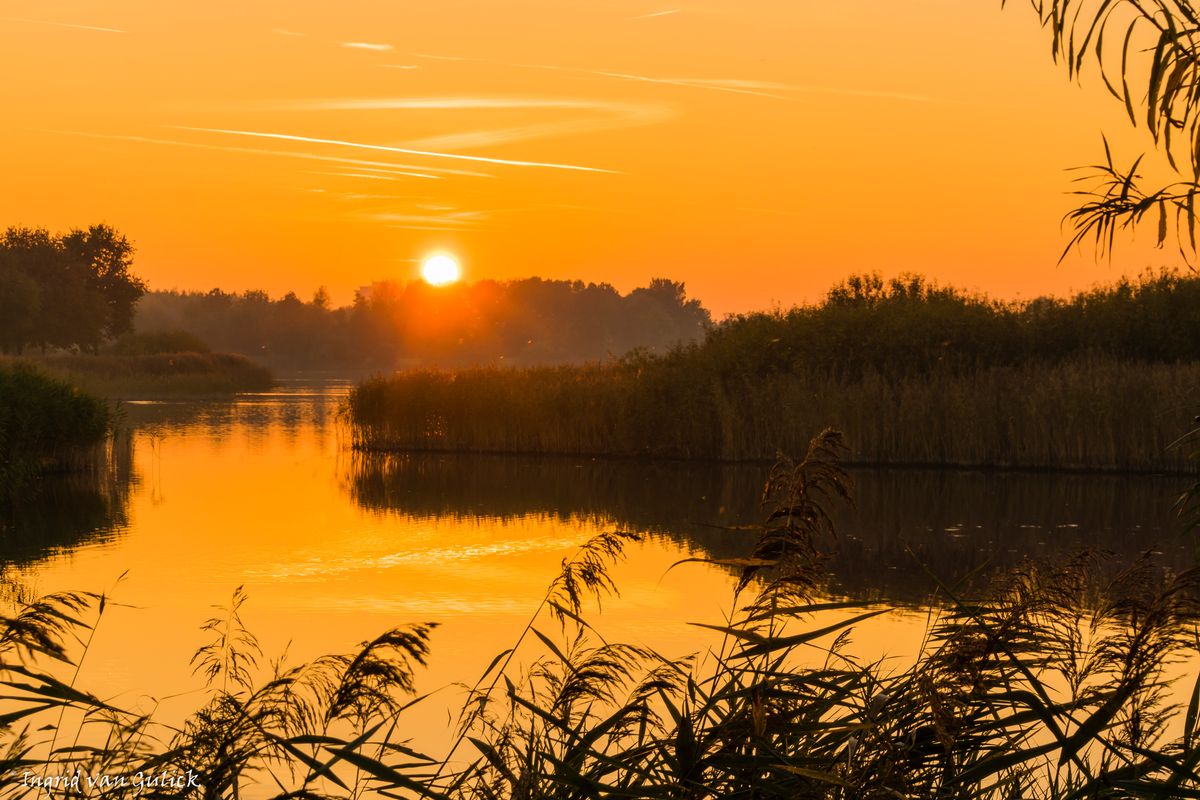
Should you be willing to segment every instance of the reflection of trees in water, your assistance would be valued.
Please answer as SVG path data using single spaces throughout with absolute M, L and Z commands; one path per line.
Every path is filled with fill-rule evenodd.
M 840 536 L 825 545 L 835 591 L 855 597 L 905 602 L 925 598 L 935 585 L 923 567 L 948 582 L 980 569 L 982 574 L 1032 558 L 1063 557 L 1086 547 L 1111 551 L 1127 559 L 1149 548 L 1160 552 L 1165 564 L 1185 568 L 1193 554 L 1177 527 L 1170 507 L 1182 488 L 1179 479 L 1134 476 L 855 469 L 855 506 L 833 508 Z M 441 516 L 503 518 L 539 513 L 562 520 L 586 520 L 644 530 L 711 557 L 738 557 L 747 554 L 754 533 L 727 528 L 759 521 L 758 500 L 767 469 L 762 465 L 707 465 L 579 459 L 544 459 L 436 454 L 359 454 L 351 458 L 342 474 L 343 485 L 359 506 L 382 513 L 393 512 L 422 517 Z
M 80 472 L 45 476 L 29 491 L 10 501 L 0 503 L 0 567 L 11 564 L 24 565 L 46 558 L 58 551 L 84 545 L 112 541 L 128 526 L 128 511 L 131 487 L 138 483 L 134 470 L 133 435 L 122 431 L 110 441 L 103 458 L 91 469 Z

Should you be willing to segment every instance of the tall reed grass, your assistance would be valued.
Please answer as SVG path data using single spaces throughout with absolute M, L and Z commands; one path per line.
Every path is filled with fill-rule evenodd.
M 781 462 L 766 481 L 766 518 L 751 556 L 721 563 L 739 572 L 728 618 L 699 628 L 713 636 L 709 648 L 684 658 L 605 640 L 588 616 L 590 601 L 617 590 L 609 571 L 635 533 L 602 533 L 564 564 L 527 624 L 465 694 L 455 745 L 436 757 L 417 752 L 405 742 L 405 710 L 417 701 L 418 669 L 429 651 L 430 624 L 395 628 L 350 653 L 295 667 L 262 667 L 258 643 L 241 622 L 242 593 L 202 627 L 205 640 L 192 662 L 208 687 L 204 704 L 183 726 L 171 729 L 91 695 L 74 682 L 107 597 L 64 593 L 26 602 L 0 621 L 0 680 L 7 698 L 0 722 L 0 796 L 44 797 L 41 781 L 77 778 L 80 790 L 58 796 L 131 797 L 145 794 L 145 776 L 166 776 L 155 797 L 308 798 L 666 798 L 996 798 L 1159 798 L 1200 796 L 1200 680 L 1180 707 L 1164 672 L 1174 659 L 1195 655 L 1200 575 L 1164 575 L 1144 560 L 1116 569 L 1087 554 L 1058 566 L 1029 564 L 997 578 L 987 593 L 961 598 L 949 587 L 921 654 L 908 667 L 859 662 L 848 649 L 854 625 L 885 610 L 828 599 L 822 592 L 821 543 L 834 534 L 828 505 L 850 494 L 838 434 L 827 431 L 814 440 L 802 462 Z
M 266 368 L 241 355 L 223 353 L 180 352 L 137 355 L 61 355 L 27 360 L 31 365 L 49 374 L 70 382 L 88 392 L 112 398 L 185 395 L 225 394 L 244 391 L 260 391 L 270 388 L 274 382 L 273 374 Z
M 779 450 L 794 451 L 829 423 L 850 431 L 850 460 L 855 463 L 1194 472 L 1197 464 L 1172 443 L 1191 427 L 1200 390 L 1200 363 L 1168 364 L 1124 361 L 1100 356 L 957 371 L 945 368 L 898 376 L 871 367 L 849 376 L 810 367 L 760 376 L 720 374 L 696 353 L 671 358 L 574 367 L 510 370 L 482 368 L 453 372 L 415 371 L 365 381 L 350 394 L 349 409 L 354 447 L 366 450 L 432 450 L 505 453 L 595 455 L 724 460 L 771 460 Z
M 112 428 L 113 417 L 106 402 L 81 392 L 69 383 L 46 376 L 27 366 L 0 364 L 0 498 L 9 496 L 44 472 L 89 468 L 103 459 L 101 451 Z
M 731 317 L 709 331 L 704 341 L 658 357 L 635 352 L 617 361 L 573 367 L 508 370 L 480 368 L 451 372 L 413 371 L 367 381 L 352 394 L 349 407 L 356 447 L 368 450 L 428 450 L 544 454 L 578 454 L 733 460 L 771 460 L 778 449 L 794 452 L 828 423 L 853 432 L 851 459 L 863 463 L 1194 472 L 1193 461 L 1170 445 L 1192 427 L 1200 381 L 1200 277 L 1149 273 L 1136 282 L 1124 282 L 1064 300 L 1041 298 L 1023 303 L 1001 303 L 909 276 L 886 281 L 874 275 L 854 276 L 834 287 L 820 305 Z

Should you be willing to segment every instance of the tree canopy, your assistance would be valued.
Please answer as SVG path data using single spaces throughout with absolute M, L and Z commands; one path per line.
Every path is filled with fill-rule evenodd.
M 48 230 L 13 227 L 0 234 L 0 350 L 21 352 L 27 347 L 48 347 L 94 351 L 105 341 L 132 329 L 135 302 L 147 291 L 143 281 L 131 272 L 133 245 L 110 226 L 102 224 L 53 235 Z

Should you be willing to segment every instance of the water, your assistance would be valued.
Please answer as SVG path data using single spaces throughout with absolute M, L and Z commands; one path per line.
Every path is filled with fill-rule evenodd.
M 10 574 L 36 593 L 68 589 L 104 592 L 112 598 L 82 668 L 80 683 L 108 701 L 178 719 L 203 701 L 203 680 L 192 674 L 188 661 L 203 640 L 198 627 L 242 585 L 249 597 L 243 616 L 270 662 L 286 652 L 289 663 L 349 649 L 391 627 L 410 622 L 438 622 L 429 668 L 419 674 L 418 689 L 438 693 L 411 714 L 412 736 L 434 751 L 446 740 L 447 714 L 460 696 L 454 682 L 471 683 L 493 656 L 511 645 L 566 557 L 592 535 L 618 527 L 646 533 L 615 573 L 622 596 L 606 600 L 597 626 L 610 638 L 651 646 L 674 656 L 698 649 L 707 639 L 690 621 L 720 623 L 730 604 L 733 569 L 683 560 L 744 556 L 753 534 L 738 528 L 761 518 L 758 500 L 767 467 L 434 455 L 372 457 L 349 452 L 337 412 L 347 382 L 294 380 L 274 391 L 229 399 L 130 403 L 126 409 L 130 435 L 108 475 L 56 482 L 38 498 L 6 513 L 0 558 Z M 1185 567 L 1194 551 L 1174 522 L 1170 506 L 1187 481 L 1175 478 L 857 470 L 856 507 L 836 510 L 840 535 L 828 545 L 832 592 L 897 609 L 859 627 L 855 645 L 875 657 L 910 658 L 926 625 L 921 605 L 937 587 L 931 573 L 949 581 L 971 572 L 1066 554 L 1086 545 L 1113 551 L 1124 560 L 1151 549 L 1165 562 Z

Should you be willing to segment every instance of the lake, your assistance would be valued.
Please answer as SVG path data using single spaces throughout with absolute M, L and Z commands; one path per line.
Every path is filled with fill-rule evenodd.
M 758 499 L 769 465 L 728 465 L 430 454 L 371 456 L 352 452 L 337 410 L 351 384 L 336 380 L 291 379 L 270 392 L 220 399 L 125 403 L 126 428 L 110 474 L 97 481 L 55 480 L 38 499 L 7 511 L 0 559 L 8 575 L 35 593 L 72 589 L 106 593 L 111 598 L 81 669 L 80 684 L 111 702 L 177 719 L 203 701 L 203 681 L 192 674 L 188 660 L 205 640 L 198 629 L 241 585 L 249 598 L 242 616 L 263 645 L 263 670 L 286 652 L 288 663 L 346 650 L 400 623 L 437 621 L 430 664 L 418 677 L 418 691 L 436 694 L 412 710 L 410 736 L 433 751 L 448 739 L 447 713 L 492 658 L 514 642 L 564 560 L 597 532 L 621 528 L 645 534 L 613 573 L 621 593 L 590 616 L 607 638 L 651 646 L 671 656 L 696 651 L 711 640 L 690 622 L 720 623 L 730 610 L 735 571 L 686 559 L 717 559 L 746 555 L 754 534 L 740 528 L 763 518 Z M 1129 560 L 1144 550 L 1181 569 L 1190 564 L 1195 550 L 1174 519 L 1171 506 L 1189 480 L 1177 477 L 854 469 L 856 505 L 832 509 L 840 532 L 827 546 L 830 593 L 895 609 L 860 626 L 854 637 L 856 651 L 872 657 L 909 658 L 919 645 L 936 576 L 947 583 L 977 571 L 1066 556 L 1088 545 Z

